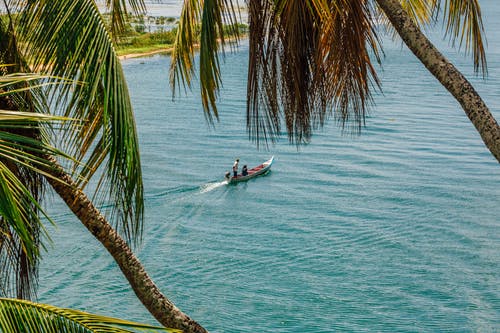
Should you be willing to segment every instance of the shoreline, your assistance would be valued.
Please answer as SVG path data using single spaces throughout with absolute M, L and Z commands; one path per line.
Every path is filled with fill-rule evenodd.
M 168 47 L 170 48 L 163 48 L 141 53 L 130 53 L 118 56 L 118 60 L 123 60 L 135 58 L 146 57 L 158 54 L 168 54 L 172 53 L 173 49 L 173 47 Z
M 147 52 L 135 53 L 129 53 L 118 56 L 118 59 L 121 60 L 144 57 L 152 56 L 158 54 L 171 54 L 174 48 L 173 46 L 169 46 L 171 47 L 155 49 Z M 246 33 L 241 35 L 237 38 L 233 37 L 228 38 L 226 41 L 230 43 L 235 41 L 235 39 L 237 44 L 242 40 L 248 37 Z M 199 44 L 195 44 L 194 46 L 195 50 L 199 48 Z

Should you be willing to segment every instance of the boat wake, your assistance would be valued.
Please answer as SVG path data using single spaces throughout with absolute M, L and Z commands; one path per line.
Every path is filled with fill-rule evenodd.
M 199 193 L 206 193 L 211 191 L 222 186 L 227 185 L 228 181 L 224 180 L 223 181 L 211 183 L 206 184 L 201 186 L 200 189 Z

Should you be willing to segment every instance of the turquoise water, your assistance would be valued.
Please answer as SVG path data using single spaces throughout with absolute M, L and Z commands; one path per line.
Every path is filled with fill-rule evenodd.
M 332 122 L 314 136 L 311 144 L 298 150 L 284 138 L 269 150 L 257 150 L 245 133 L 245 113 L 247 46 L 244 41 L 236 54 L 228 54 L 223 68 L 224 86 L 220 100 L 221 121 L 213 128 L 204 122 L 197 90 L 172 101 L 168 80 L 168 56 L 125 60 L 123 64 L 134 104 L 141 144 L 146 194 L 146 222 L 144 242 L 136 252 L 159 287 L 177 306 L 212 332 L 330 332 L 334 331 L 369 332 L 500 332 L 500 167 L 480 141 L 479 136 L 455 101 L 400 44 L 386 41 L 384 66 L 380 73 L 384 93 L 375 93 L 375 104 L 361 137 L 343 136 Z M 54 232 L 54 247 L 45 256 L 40 274 L 40 301 L 146 322 L 155 323 L 131 291 L 112 259 L 55 198 L 52 210 L 59 225 Z M 449 49 L 439 38 L 435 39 L 474 84 L 499 120 L 500 60 L 499 10 L 492 1 L 483 3 L 488 33 L 489 77 L 484 81 L 473 76 L 469 60 Z M 251 167 L 272 156 L 276 156 L 272 171 L 266 176 L 233 186 L 220 183 L 235 157 Z

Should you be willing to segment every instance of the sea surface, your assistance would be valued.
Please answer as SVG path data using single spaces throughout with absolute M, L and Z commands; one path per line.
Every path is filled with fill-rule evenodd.
M 361 136 L 344 135 L 332 120 L 314 135 L 311 144 L 298 148 L 289 144 L 285 135 L 268 150 L 258 149 L 247 137 L 245 121 L 246 76 L 248 45 L 244 40 L 235 53 L 228 52 L 222 69 L 224 85 L 219 101 L 220 121 L 213 127 L 205 123 L 196 82 L 192 92 L 178 92 L 174 101 L 168 82 L 169 56 L 160 56 L 124 60 L 123 65 L 135 110 L 141 147 L 146 199 L 144 243 L 135 251 L 159 287 L 177 306 L 211 332 L 500 332 L 500 167 L 481 142 L 480 137 L 456 101 L 449 95 L 402 44 L 384 38 L 385 57 L 379 71 L 383 92 L 374 91 L 374 101 Z M 149 323 L 156 323 L 139 302 L 110 256 L 56 197 L 49 206 L 58 227 L 52 230 L 54 244 L 44 256 L 40 274 L 39 301 Z M 473 83 L 498 120 L 500 115 L 500 7 L 495 0 L 481 1 L 487 31 L 489 76 L 485 79 L 474 75 L 470 58 L 449 47 L 441 34 L 429 32 L 433 40 Z M 269 175 L 230 187 L 221 181 L 235 158 L 251 167 L 275 155 L 275 162 Z

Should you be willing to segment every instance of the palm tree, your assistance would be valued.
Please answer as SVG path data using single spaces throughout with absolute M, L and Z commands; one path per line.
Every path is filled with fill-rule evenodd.
M 372 61 L 381 62 L 381 48 L 379 34 L 388 31 L 399 35 L 405 43 L 425 66 L 457 100 L 481 136 L 484 143 L 496 159 L 500 162 L 500 127 L 481 98 L 464 76 L 436 49 L 420 30 L 421 26 L 434 22 L 441 17 L 445 20 L 446 31 L 453 43 L 458 39 L 473 56 L 475 70 L 487 74 L 479 0 L 257 0 L 247 1 L 249 18 L 249 61 L 247 95 L 247 127 L 251 138 L 257 141 L 270 139 L 274 141 L 281 130 L 281 122 L 285 123 L 289 140 L 297 144 L 309 141 L 314 129 L 321 126 L 332 116 L 344 129 L 347 125 L 356 132 L 360 131 L 365 121 L 365 112 L 371 101 L 371 88 L 381 88 Z M 203 107 L 209 120 L 217 116 L 216 98 L 221 82 L 218 53 L 222 49 L 217 43 L 218 38 L 224 43 L 223 23 L 235 24 L 237 16 L 231 0 L 185 0 L 174 51 L 171 70 L 171 82 L 174 87 L 183 82 L 189 86 L 193 74 L 194 30 L 197 24 L 201 24 L 201 36 L 199 74 Z
M 51 239 L 43 227 L 41 216 L 45 217 L 51 222 L 50 218 L 40 207 L 41 185 L 41 168 L 51 168 L 49 163 L 36 155 L 43 151 L 54 156 L 66 157 L 63 153 L 51 146 L 42 134 L 44 129 L 40 124 L 48 124 L 63 121 L 63 118 L 31 112 L 25 112 L 6 110 L 6 107 L 12 107 L 13 100 L 5 97 L 16 93 L 26 96 L 26 91 L 21 87 L 5 92 L 13 86 L 23 85 L 34 80 L 43 80 L 41 76 L 28 74 L 0 75 L 0 143 L 0 265 L 1 269 L 0 278 L 0 295 L 14 294 L 19 298 L 27 298 L 32 295 L 36 286 L 36 280 L 32 278 L 36 273 L 36 267 L 38 262 L 42 238 Z M 12 292 L 8 291 L 9 287 L 13 288 Z M 37 89 L 32 85 L 33 90 Z
M 65 332 L 106 333 L 131 333 L 140 331 L 145 332 L 163 332 L 180 333 L 183 331 L 172 329 L 168 329 L 140 323 L 98 315 L 76 310 L 57 307 L 55 306 L 16 299 L 0 298 L 0 332 L 37 332 L 42 333 Z
M 49 184 L 86 227 L 112 255 L 140 300 L 159 322 L 166 326 L 190 332 L 206 332 L 202 327 L 183 313 L 160 292 L 130 248 L 141 240 L 143 216 L 143 189 L 137 137 L 131 104 L 121 66 L 114 50 L 112 39 L 93 0 L 63 0 L 3 1 L 8 14 L 0 18 L 0 74 L 10 82 L 0 87 L 0 107 L 6 118 L 0 118 L 0 190 L 2 194 L 0 202 L 0 291 L 2 295 L 30 298 L 36 283 L 36 266 L 42 237 L 45 233 L 39 217 L 42 213 L 39 202 L 43 197 L 43 184 Z M 114 24 L 112 29 L 119 29 L 126 12 L 122 1 L 109 1 Z M 97 178 L 92 202 L 84 192 L 91 178 Z M 43 77 L 14 79 L 17 73 L 34 73 L 44 73 Z M 130 0 L 131 7 L 137 11 L 143 8 L 143 0 Z M 96 207 L 110 202 L 113 208 L 103 215 Z

